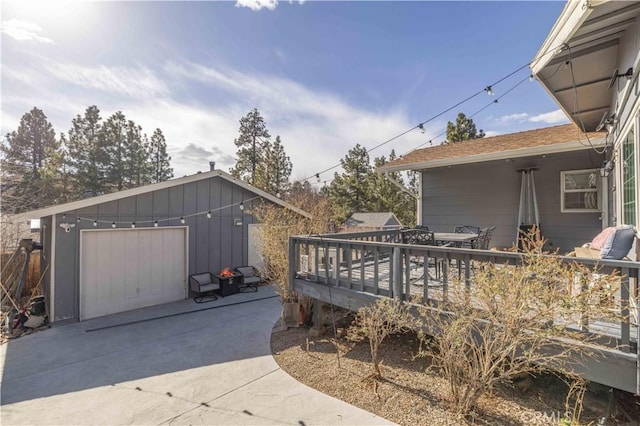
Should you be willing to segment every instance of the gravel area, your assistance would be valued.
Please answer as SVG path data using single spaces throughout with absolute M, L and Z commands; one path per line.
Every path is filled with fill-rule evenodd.
M 304 384 L 401 425 L 460 425 L 470 424 L 493 425 L 520 425 L 559 424 L 558 420 L 565 411 L 565 400 L 567 389 L 563 382 L 551 375 L 534 378 L 527 378 L 513 386 L 506 386 L 480 401 L 479 407 L 473 418 L 461 420 L 454 417 L 447 409 L 447 382 L 436 375 L 426 373 L 429 363 L 427 359 L 413 357 L 420 345 L 416 335 L 412 333 L 390 336 L 379 350 L 383 363 L 383 379 L 378 381 L 368 378 L 371 371 L 369 347 L 367 341 L 355 344 L 344 338 L 344 327 L 348 326 L 351 317 L 343 314 L 337 325 L 337 338 L 333 338 L 333 330 L 320 337 L 312 337 L 306 327 L 272 333 L 271 344 L 273 356 L 282 369 Z M 598 419 L 606 412 L 608 401 L 607 389 L 592 385 L 586 394 L 581 424 L 597 424 Z M 613 413 L 615 419 L 606 424 L 638 424 L 636 419 L 640 419 L 639 399 L 629 394 L 615 393 L 617 403 Z

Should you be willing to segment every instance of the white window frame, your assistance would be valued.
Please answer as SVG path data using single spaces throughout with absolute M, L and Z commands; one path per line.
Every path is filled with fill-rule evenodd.
M 599 169 L 583 169 L 579 170 L 573 170 L 561 171 L 560 175 L 561 183 L 561 213 L 594 213 L 601 212 L 602 208 L 601 204 L 602 202 L 601 192 L 602 184 L 599 172 Z M 586 193 L 588 192 L 595 192 L 597 199 L 597 207 L 592 209 L 584 208 L 565 208 L 565 193 Z M 591 173 L 595 173 L 597 177 L 596 184 L 596 188 L 592 189 L 588 188 L 582 189 L 565 189 L 565 183 L 566 181 L 565 176 L 570 175 L 589 174 Z

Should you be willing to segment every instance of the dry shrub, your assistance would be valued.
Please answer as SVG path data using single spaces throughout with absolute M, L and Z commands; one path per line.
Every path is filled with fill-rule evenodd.
M 425 339 L 421 355 L 431 357 L 432 366 L 448 380 L 452 409 L 457 415 L 466 416 L 472 412 L 481 396 L 489 393 L 500 383 L 507 383 L 517 376 L 537 373 L 547 369 L 558 371 L 570 370 L 571 361 L 586 353 L 580 343 L 585 343 L 589 338 L 587 334 L 578 331 L 584 318 L 612 316 L 611 311 L 598 302 L 605 297 L 612 297 L 608 289 L 613 289 L 620 278 L 613 275 L 597 274 L 584 265 L 563 263 L 558 257 L 542 254 L 543 241 L 530 233 L 521 265 L 495 265 L 488 263 L 474 264 L 474 279 L 469 291 L 462 282 L 452 283 L 448 299 L 438 309 L 420 306 L 420 314 L 432 337 Z M 577 281 L 580 288 L 580 292 L 574 292 Z
M 370 348 L 372 373 L 370 377 L 377 379 L 382 378 L 381 364 L 381 360 L 378 356 L 379 349 L 384 340 L 389 336 L 404 330 L 416 328 L 418 324 L 416 320 L 409 310 L 409 304 L 403 303 L 398 299 L 381 298 L 371 305 L 360 308 L 355 317 L 353 324 L 348 330 L 347 335 L 350 340 L 357 341 L 368 340 Z
M 260 233 L 262 253 L 265 261 L 265 269 L 260 272 L 269 279 L 275 287 L 277 292 L 285 302 L 298 300 L 297 295 L 290 290 L 289 275 L 289 237 L 296 235 L 320 234 L 328 231 L 330 210 L 326 198 L 310 192 L 309 193 L 297 194 L 295 198 L 287 200 L 311 215 L 310 219 L 291 210 L 269 203 L 264 203 L 256 208 L 251 212 L 262 224 Z

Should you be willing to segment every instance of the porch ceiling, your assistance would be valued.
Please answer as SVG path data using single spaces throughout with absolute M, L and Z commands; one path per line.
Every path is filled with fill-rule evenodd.
M 618 52 L 620 41 L 628 27 L 636 21 L 640 15 L 640 1 L 591 1 L 591 7 L 584 8 L 575 6 L 577 2 L 569 2 L 534 60 L 532 64 L 532 72 L 571 120 L 586 131 L 594 131 L 605 113 L 611 109 L 613 93 L 607 89 L 618 62 Z M 617 71 L 623 74 L 627 69 Z

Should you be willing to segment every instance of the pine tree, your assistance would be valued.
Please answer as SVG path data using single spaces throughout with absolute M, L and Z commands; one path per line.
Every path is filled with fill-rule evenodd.
M 268 140 L 264 145 L 264 158 L 259 162 L 259 166 L 256 171 L 256 181 L 255 186 L 273 195 L 284 197 L 288 191 L 290 186 L 289 179 L 292 168 L 292 164 L 285 152 L 281 142 L 280 136 L 276 136 L 275 142 L 271 144 Z
M 73 182 L 71 190 L 75 199 L 100 195 L 107 192 L 106 183 L 106 172 L 108 155 L 101 136 L 102 119 L 98 107 L 94 105 L 86 109 L 84 116 L 78 115 L 72 121 L 72 127 L 68 133 L 68 164 L 73 177 Z
M 239 137 L 234 142 L 238 148 L 236 165 L 231 170 L 231 175 L 253 185 L 257 179 L 256 173 L 260 162 L 264 156 L 264 144 L 270 139 L 270 135 L 266 127 L 264 120 L 257 109 L 255 108 L 244 117 L 240 119 Z
M 344 222 L 349 216 L 355 212 L 364 212 L 371 211 L 372 205 L 372 190 L 373 172 L 367 150 L 358 144 L 341 160 L 341 164 L 344 171 L 342 174 L 335 173 L 334 178 L 329 187 L 328 191 L 335 218 L 339 223 Z
M 151 178 L 154 183 L 165 181 L 173 177 L 173 170 L 170 164 L 171 157 L 167 153 L 167 147 L 165 138 L 161 129 L 157 128 L 154 132 L 150 140 L 149 147 L 149 155 L 152 166 Z
M 126 142 L 127 122 L 126 118 L 122 112 L 119 111 L 115 113 L 102 125 L 99 137 L 106 151 L 107 157 L 106 166 L 106 186 L 107 192 L 120 191 L 126 187 L 127 161 L 127 149 Z
M 142 128 L 131 120 L 128 119 L 125 132 L 125 173 L 124 178 L 125 188 L 132 188 L 148 184 L 152 182 L 151 176 L 153 169 L 149 154 L 149 143 L 145 135 L 142 134 Z
M 458 113 L 455 124 L 449 121 L 447 124 L 446 143 L 453 143 L 465 140 L 483 138 L 485 134 L 482 129 L 478 133 L 476 126 L 471 118 L 467 118 L 465 114 L 461 113 Z
M 388 172 L 384 174 L 375 173 L 373 179 L 374 183 L 373 185 L 374 191 L 372 195 L 372 211 L 381 212 L 393 212 L 403 225 L 408 226 L 413 226 L 416 221 L 416 207 L 415 198 L 405 192 L 390 180 L 392 179 L 408 191 L 410 191 L 404 183 L 402 175 L 398 172 Z M 395 150 L 391 150 L 388 161 L 385 155 L 374 159 L 374 167 L 377 168 L 382 166 L 387 163 L 396 159 Z
M 43 111 L 34 107 L 31 111 L 23 115 L 17 130 L 7 134 L 0 148 L 2 155 L 1 161 L 2 175 L 2 211 L 8 213 L 21 212 L 51 204 L 55 199 L 57 195 L 48 190 L 50 183 L 44 175 L 44 171 L 48 164 L 50 155 L 59 149 L 59 143 L 56 139 L 54 130 Z

